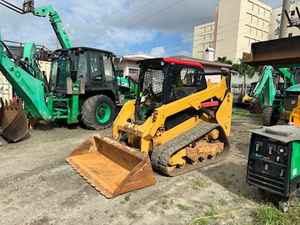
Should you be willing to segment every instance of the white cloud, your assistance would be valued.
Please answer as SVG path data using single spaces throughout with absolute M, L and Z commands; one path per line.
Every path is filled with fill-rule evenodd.
M 90 0 L 86 1 L 80 0 L 39 0 L 35 2 L 37 6 L 52 4 L 62 17 L 63 23 L 74 45 L 87 46 L 101 48 L 113 51 L 117 54 L 129 53 L 130 46 L 137 44 L 150 43 L 153 45 L 155 39 L 155 45 L 160 46 L 157 42 L 159 34 L 162 35 L 171 33 L 179 35 L 184 43 L 191 43 L 191 34 L 194 25 L 204 23 L 212 20 L 218 0 L 163 0 L 165 1 L 157 0 Z M 57 41 L 50 24 L 47 18 L 38 18 L 31 15 L 18 15 L 1 6 L 0 7 L 0 29 L 4 38 L 17 41 L 33 41 L 39 44 L 43 44 L 53 48 L 58 48 Z M 21 6 L 23 0 L 11 0 L 11 2 Z
M 191 52 L 186 50 L 181 50 L 183 51 L 179 51 L 175 54 L 178 55 L 186 56 L 190 56 L 193 54 Z
M 158 47 L 152 48 L 149 54 L 150 55 L 156 57 L 161 57 L 166 55 L 166 51 L 164 47 L 162 46 Z

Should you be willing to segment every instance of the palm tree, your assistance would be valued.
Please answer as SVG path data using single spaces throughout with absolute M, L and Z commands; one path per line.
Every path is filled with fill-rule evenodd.
M 243 81 L 242 96 L 244 96 L 248 93 L 246 93 L 247 87 L 247 80 L 246 82 L 247 77 L 250 78 L 251 78 L 255 75 L 259 68 L 251 66 L 250 65 L 246 63 L 241 59 L 239 64 L 233 64 L 232 68 L 238 72 L 240 74 L 238 75 L 243 77 Z
M 227 59 L 227 57 L 218 57 L 217 62 L 228 64 L 232 65 L 233 64 L 232 61 Z
M 234 65 L 232 66 L 234 70 L 238 71 L 241 77 L 242 76 L 252 78 L 258 70 L 258 68 L 253 66 L 250 66 L 250 65 L 246 63 L 245 63 L 241 58 L 240 63 L 236 64 L 232 64 Z

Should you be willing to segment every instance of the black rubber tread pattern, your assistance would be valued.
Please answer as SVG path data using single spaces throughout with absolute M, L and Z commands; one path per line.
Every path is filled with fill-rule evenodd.
M 111 127 L 114 120 L 116 116 L 116 106 L 114 102 L 107 96 L 103 95 L 96 95 L 86 99 L 82 106 L 82 108 L 81 115 L 82 115 L 81 119 L 86 128 L 93 130 L 100 130 L 105 129 Z M 104 125 L 100 125 L 96 120 L 96 106 L 102 104 L 102 103 L 106 103 L 111 106 L 112 114 L 110 119 L 108 123 Z
M 214 164 L 224 159 L 229 151 L 229 143 L 222 129 L 219 125 L 215 123 L 201 122 L 199 125 L 191 129 L 187 132 L 179 136 L 168 142 L 153 149 L 151 157 L 151 161 L 152 165 L 155 170 L 164 174 L 171 177 L 181 175 L 196 169 Z M 183 168 L 177 168 L 169 171 L 168 163 L 171 156 L 178 151 L 193 142 L 204 136 L 208 133 L 215 129 L 219 129 L 224 139 L 225 148 L 223 152 L 218 156 L 210 160 L 205 161 L 194 165 L 188 164 Z

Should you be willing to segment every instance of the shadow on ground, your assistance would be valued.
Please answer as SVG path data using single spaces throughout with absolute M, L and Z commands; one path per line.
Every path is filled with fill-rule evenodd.
M 222 186 L 226 189 L 232 193 L 236 195 L 258 203 L 263 201 L 261 194 L 257 189 L 248 185 L 246 181 L 247 165 L 246 163 L 240 164 L 228 161 L 214 167 L 210 168 L 206 171 L 202 171 L 202 173 L 214 182 Z

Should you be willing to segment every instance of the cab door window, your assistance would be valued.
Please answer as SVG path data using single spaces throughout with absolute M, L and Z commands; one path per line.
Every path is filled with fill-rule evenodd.
M 203 90 L 208 87 L 207 86 L 207 85 L 205 77 L 198 68 L 182 67 L 174 70 L 173 79 L 173 84 L 171 87 L 171 94 L 169 99 L 171 99 L 168 101 L 172 101 L 183 98 L 192 94 L 198 91 Z
M 103 78 L 103 61 L 102 56 L 96 53 L 92 52 L 90 54 L 90 73 L 91 79 L 96 80 L 102 80 Z
M 79 78 L 85 81 L 87 81 L 87 76 L 86 78 L 88 71 L 88 66 L 87 55 L 86 53 L 82 53 L 82 55 L 81 53 L 79 57 L 78 68 L 78 74 Z
M 201 71 L 197 68 L 183 68 L 181 71 L 180 75 L 180 79 L 182 86 L 189 87 L 194 87 L 198 89 L 196 90 L 202 90 L 206 88 L 207 88 L 207 84 L 205 76 L 203 75 L 202 74 L 203 71 Z
M 108 56 L 104 55 L 102 56 L 104 68 L 106 81 L 112 81 L 114 77 L 113 76 L 113 67 L 111 58 Z

